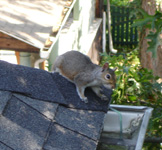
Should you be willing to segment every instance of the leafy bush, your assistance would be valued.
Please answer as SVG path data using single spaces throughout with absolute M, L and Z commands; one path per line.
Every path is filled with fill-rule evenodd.
M 162 84 L 157 82 L 159 78 L 154 76 L 152 71 L 141 67 L 138 56 L 138 51 L 132 51 L 131 53 L 125 54 L 121 54 L 113 55 L 111 56 L 105 53 L 101 54 L 102 58 L 101 65 L 105 63 L 105 62 L 109 62 L 110 67 L 113 68 L 118 67 L 117 72 L 116 70 L 117 81 L 116 88 L 113 93 L 112 98 L 112 103 L 116 104 L 125 105 L 143 105 L 153 107 L 154 109 L 152 117 L 150 120 L 148 129 L 147 136 L 152 137 L 162 137 L 162 103 L 161 104 L 162 96 Z

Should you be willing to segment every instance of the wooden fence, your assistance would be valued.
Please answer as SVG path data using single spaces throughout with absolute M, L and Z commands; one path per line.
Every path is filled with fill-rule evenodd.
M 132 8 L 121 7 L 111 6 L 111 10 L 112 26 L 112 36 L 113 40 L 114 48 L 120 49 L 124 49 L 126 48 L 131 49 L 136 47 L 138 43 L 138 35 L 137 28 L 130 26 L 133 24 L 134 20 L 134 18 L 131 18 L 130 20 L 130 12 Z

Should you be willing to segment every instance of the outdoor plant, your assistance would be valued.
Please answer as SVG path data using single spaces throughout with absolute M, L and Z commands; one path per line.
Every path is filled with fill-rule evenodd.
M 161 104 L 162 96 L 162 83 L 158 82 L 159 77 L 154 76 L 152 71 L 141 67 L 138 56 L 138 51 L 136 50 L 129 53 L 120 54 L 112 55 L 108 55 L 107 53 L 103 53 L 101 54 L 102 58 L 101 63 L 102 64 L 105 62 L 109 62 L 110 67 L 113 68 L 117 67 L 118 68 L 116 72 L 117 80 L 116 88 L 114 89 L 112 97 L 112 103 L 116 104 L 125 105 L 140 105 L 152 107 L 154 108 L 153 114 L 151 119 L 150 120 L 147 135 L 147 137 L 152 137 L 156 138 L 158 137 L 162 137 L 162 114 L 161 116 L 162 108 L 162 102 Z
M 157 50 L 158 46 L 162 44 L 162 36 L 161 38 L 162 30 L 162 13 L 160 11 L 156 11 L 154 15 L 150 15 L 141 8 L 138 8 L 137 7 L 136 12 L 141 15 L 138 15 L 139 18 L 135 20 L 135 23 L 131 26 L 133 27 L 137 27 L 141 28 L 141 33 L 143 29 L 143 27 L 150 29 L 150 30 L 147 36 L 146 35 L 146 39 L 150 39 L 148 41 L 149 48 L 148 46 L 147 52 L 148 51 L 152 52 L 152 55 L 154 58 L 157 57 Z

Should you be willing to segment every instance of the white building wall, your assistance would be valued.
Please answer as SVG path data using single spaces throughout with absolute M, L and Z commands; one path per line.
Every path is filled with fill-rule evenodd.
M 73 20 L 69 19 L 71 20 L 67 22 L 67 28 L 65 24 L 65 27 L 62 31 L 55 45 L 53 46 L 52 51 L 50 55 L 49 61 L 49 65 L 52 64 L 57 56 L 62 54 L 68 51 L 73 50 L 78 50 L 86 54 L 87 54 L 90 48 L 91 43 L 90 42 L 94 41 L 91 39 L 87 39 L 91 27 L 94 23 L 95 15 L 95 0 L 77 0 L 73 10 Z

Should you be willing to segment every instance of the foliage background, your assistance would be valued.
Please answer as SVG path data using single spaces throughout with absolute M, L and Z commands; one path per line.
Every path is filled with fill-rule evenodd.
M 152 71 L 141 67 L 139 56 L 139 51 L 138 47 L 136 50 L 131 50 L 131 52 L 125 51 L 116 54 L 106 53 L 101 54 L 102 58 L 101 65 L 107 61 L 110 63 L 110 67 L 114 68 L 118 66 L 118 70 L 116 71 L 117 79 L 117 86 L 112 96 L 114 104 L 127 105 L 142 105 L 155 108 L 151 117 L 149 124 L 146 136 L 146 140 L 148 138 L 154 139 L 149 143 L 145 143 L 143 150 L 161 150 L 162 148 L 159 141 L 158 143 L 156 140 L 157 139 L 162 142 L 162 101 L 162 83 L 158 81 L 161 80 L 159 77 L 153 75 Z M 135 0 L 130 3 L 130 0 L 110 0 L 111 4 L 118 6 L 134 7 L 136 9 L 133 12 L 137 17 L 136 23 L 133 25 L 139 27 L 139 31 L 141 31 L 141 28 L 148 28 L 155 32 L 150 32 L 146 38 L 150 39 L 148 43 L 149 47 L 148 46 L 148 51 L 152 51 L 153 57 L 157 57 L 156 56 L 157 45 L 161 44 L 158 38 L 162 30 L 162 13 L 159 12 L 157 6 L 157 10 L 154 16 L 151 16 L 141 9 L 141 0 Z M 106 5 L 106 0 L 104 1 Z M 157 0 L 160 1 L 162 0 Z

